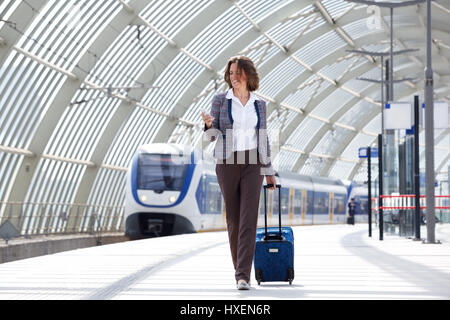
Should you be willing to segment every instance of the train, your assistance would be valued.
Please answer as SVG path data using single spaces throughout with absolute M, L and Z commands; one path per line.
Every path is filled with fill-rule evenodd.
M 127 172 L 124 209 L 125 225 L 125 235 L 131 240 L 198 232 L 226 230 L 226 210 L 215 172 L 215 159 L 202 150 L 186 145 L 162 143 L 141 145 L 136 151 Z M 354 197 L 356 204 L 355 222 L 367 222 L 367 185 L 330 178 L 308 176 L 290 172 L 276 172 L 277 183 L 281 185 L 281 192 L 267 190 L 267 213 L 269 226 L 278 226 L 279 204 L 281 200 L 281 216 L 283 225 L 340 224 L 346 223 L 349 200 Z M 264 191 L 262 187 L 259 209 L 258 227 L 264 226 Z

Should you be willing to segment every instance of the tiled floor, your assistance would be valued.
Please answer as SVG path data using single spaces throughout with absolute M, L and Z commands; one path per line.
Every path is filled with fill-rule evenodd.
M 236 291 L 233 269 L 226 232 L 192 234 L 128 242 L 65 252 L 57 254 L 12 262 L 0 265 L 0 299 L 93 299 L 98 300 L 109 299 L 197 299 L 355 299 L 450 299 L 450 242 L 437 234 L 437 239 L 442 239 L 443 244 L 427 244 L 386 234 L 383 241 L 379 241 L 376 229 L 372 238 L 367 237 L 367 225 L 294 226 L 295 242 L 295 279 L 292 285 L 285 283 L 264 283 L 258 286 L 252 273 L 252 289 L 248 291 Z

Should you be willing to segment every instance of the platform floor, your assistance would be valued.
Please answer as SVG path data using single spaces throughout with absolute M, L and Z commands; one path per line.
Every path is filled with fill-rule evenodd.
M 425 244 L 396 236 L 385 235 L 384 241 L 379 241 L 376 229 L 372 238 L 367 236 L 367 225 L 295 226 L 295 279 L 292 285 L 285 283 L 264 283 L 258 286 L 252 272 L 252 289 L 248 291 L 236 291 L 233 270 L 226 232 L 192 234 L 120 243 L 71 251 L 6 263 L 0 265 L 0 299 L 6 300 L 25 299 L 70 299 L 95 300 L 162 299 L 166 300 L 253 299 L 450 299 L 450 241 L 444 239 L 442 244 Z M 439 239 L 439 227 L 437 227 L 437 239 Z

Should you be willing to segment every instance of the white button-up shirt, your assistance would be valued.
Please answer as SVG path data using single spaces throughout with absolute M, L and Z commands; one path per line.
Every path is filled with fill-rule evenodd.
M 258 119 L 254 105 L 256 98 L 254 94 L 250 92 L 250 98 L 244 107 L 239 99 L 234 95 L 232 87 L 230 88 L 227 93 L 226 99 L 232 99 L 233 134 L 233 151 L 243 151 L 257 148 L 257 143 L 256 128 Z

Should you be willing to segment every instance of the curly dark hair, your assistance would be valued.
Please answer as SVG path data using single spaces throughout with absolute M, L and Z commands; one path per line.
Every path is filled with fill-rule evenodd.
M 236 56 L 230 58 L 225 69 L 224 78 L 230 89 L 232 86 L 230 76 L 230 68 L 233 63 L 237 63 L 237 67 L 239 71 L 244 71 L 247 78 L 247 87 L 249 91 L 254 91 L 258 90 L 259 86 L 259 76 L 252 60 L 247 57 L 243 56 Z

